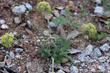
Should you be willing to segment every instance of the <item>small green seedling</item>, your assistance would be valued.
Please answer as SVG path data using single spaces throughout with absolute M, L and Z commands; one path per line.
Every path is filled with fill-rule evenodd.
M 88 24 L 83 24 L 81 27 L 81 31 L 82 31 L 88 35 L 90 39 L 95 40 L 96 38 L 97 30 L 94 24 L 90 23 L 86 23 Z
M 5 48 L 9 48 L 13 46 L 12 45 L 14 41 L 14 35 L 10 33 L 6 33 L 1 37 L 2 39 L 2 43 Z

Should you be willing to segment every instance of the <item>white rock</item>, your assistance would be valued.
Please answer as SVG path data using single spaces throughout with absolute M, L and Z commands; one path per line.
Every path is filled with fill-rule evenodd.
M 101 0 L 97 0 L 95 1 L 97 4 L 101 4 Z
M 70 69 L 70 73 L 79 73 L 78 70 L 79 69 L 75 66 L 71 66 Z
M 2 26 L 1 24 L 1 29 L 5 29 L 3 30 L 8 29 L 9 29 L 9 26 L 5 24 L 3 24 Z
M 0 25 L 7 23 L 6 22 L 5 20 L 1 19 L 0 20 Z
M 15 17 L 14 19 L 14 23 L 17 24 L 21 23 L 21 21 L 20 17 Z
M 66 73 L 62 70 L 58 70 L 58 72 L 56 73 Z
M 32 9 L 32 5 L 28 3 L 26 3 L 24 4 L 29 11 L 33 10 Z
M 27 8 L 23 5 L 19 5 L 21 6 L 15 6 L 12 10 L 13 13 L 16 14 L 21 14 L 25 13 L 26 9 Z
M 103 15 L 104 11 L 104 8 L 101 6 L 96 6 L 94 12 L 94 13 L 98 14 Z

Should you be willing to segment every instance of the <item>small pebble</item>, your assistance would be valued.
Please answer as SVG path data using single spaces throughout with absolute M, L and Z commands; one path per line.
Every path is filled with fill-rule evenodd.
M 5 20 L 1 19 L 0 20 L 0 25 L 7 23 L 6 22 Z
M 16 24 L 20 24 L 21 22 L 21 21 L 20 17 L 15 17 L 14 20 L 15 25 Z

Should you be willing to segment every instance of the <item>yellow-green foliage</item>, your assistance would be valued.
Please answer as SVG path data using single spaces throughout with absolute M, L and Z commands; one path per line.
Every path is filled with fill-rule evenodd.
M 2 43 L 4 47 L 8 48 L 12 47 L 13 41 L 14 43 L 14 35 L 10 33 L 5 33 L 2 37 Z
M 41 1 L 43 2 L 39 2 L 37 6 L 37 10 L 43 13 L 51 13 L 52 11 L 51 7 L 49 3 L 45 1 Z
M 81 31 L 82 31 L 88 35 L 90 39 L 94 40 L 95 39 L 96 39 L 97 30 L 94 24 L 90 23 L 86 23 L 88 24 L 83 24 L 81 27 Z

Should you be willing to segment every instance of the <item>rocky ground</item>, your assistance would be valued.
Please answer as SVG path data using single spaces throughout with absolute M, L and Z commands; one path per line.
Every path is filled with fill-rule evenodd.
M 105 7 L 101 6 L 100 7 L 101 1 L 102 0 L 93 0 L 95 1 L 90 0 L 90 2 L 86 3 L 86 0 L 85 1 L 81 0 L 70 0 L 73 2 L 68 3 L 68 0 L 47 0 L 53 8 L 53 13 L 49 15 L 46 17 L 42 16 L 42 14 L 35 10 L 36 6 L 40 0 L 0 0 L 0 36 L 1 36 L 7 32 L 12 33 L 16 38 L 13 47 L 7 49 L 2 45 L 1 38 L 0 39 L 0 73 L 51 73 L 52 64 L 50 58 L 46 59 L 37 54 L 37 52 L 41 49 L 39 43 L 46 38 L 51 38 L 55 36 L 53 35 L 61 36 L 71 41 L 71 47 L 68 51 L 68 54 L 71 59 L 69 60 L 65 60 L 64 63 L 60 64 L 55 64 L 54 67 L 55 73 L 110 73 L 110 29 L 107 29 L 103 28 L 104 22 L 106 20 L 110 21 L 110 13 L 108 10 L 107 16 L 103 16 L 104 10 Z M 59 15 L 65 15 L 64 12 L 64 8 L 66 8 L 66 6 L 69 7 L 69 5 L 72 13 L 71 19 L 76 22 L 74 23 L 78 23 L 81 25 L 86 22 L 91 22 L 96 24 L 98 31 L 106 32 L 108 36 L 105 37 L 99 41 L 94 42 L 89 39 L 87 35 L 83 35 L 82 33 L 79 29 L 71 28 L 68 26 L 56 26 L 55 23 L 54 23 L 50 21 L 49 24 L 47 20 L 50 20 L 53 18 L 59 17 Z M 80 17 L 81 15 L 86 13 L 81 13 L 81 9 L 76 6 L 83 6 L 84 2 L 87 7 L 86 9 L 88 10 L 90 15 Z M 58 28 L 58 29 L 53 32 L 52 29 L 53 27 Z M 60 13 L 57 11 L 61 11 Z M 73 8 L 70 7 L 72 6 Z

